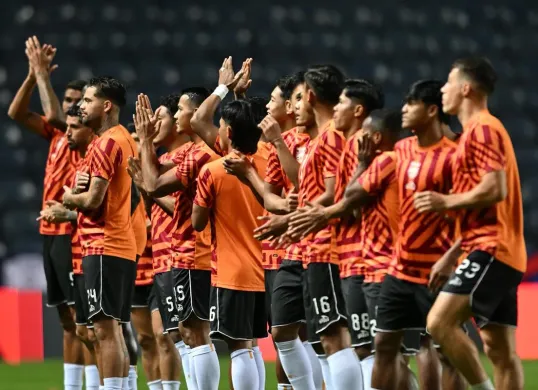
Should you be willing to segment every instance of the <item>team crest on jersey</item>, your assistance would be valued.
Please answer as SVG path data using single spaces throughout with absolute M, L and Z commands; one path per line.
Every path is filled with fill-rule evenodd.
M 414 181 L 417 177 L 419 173 L 421 167 L 421 163 L 417 161 L 414 161 L 410 163 L 410 164 L 407 171 L 407 176 L 409 181 L 406 183 L 405 188 L 409 190 L 414 191 L 416 190 L 416 185 Z
M 306 147 L 301 147 L 296 149 L 296 159 L 300 165 L 301 164 L 302 164 L 306 155 Z

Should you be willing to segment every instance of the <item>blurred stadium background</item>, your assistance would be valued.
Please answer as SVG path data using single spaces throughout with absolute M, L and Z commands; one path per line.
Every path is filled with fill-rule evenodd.
M 266 0 L 192 3 L 164 0 L 148 2 L 143 0 L 76 2 L 53 0 L 43 2 L 1 1 L 0 11 L 0 111 L 6 113 L 11 100 L 28 71 L 23 42 L 32 35 L 59 48 L 55 62 L 61 66 L 51 77 L 57 93 L 61 94 L 66 83 L 75 78 L 87 79 L 93 75 L 114 75 L 129 85 L 129 104 L 122 113 L 123 124 L 127 124 L 133 112 L 136 93 L 144 92 L 154 99 L 195 83 L 214 88 L 218 70 L 224 56 L 233 55 L 236 67 L 246 56 L 254 58 L 252 93 L 268 95 L 278 77 L 313 63 L 330 62 L 340 66 L 348 75 L 374 79 L 383 86 L 388 106 L 400 106 L 405 91 L 412 82 L 424 78 L 444 79 L 453 60 L 465 54 L 481 54 L 489 57 L 499 73 L 498 89 L 491 99 L 491 111 L 501 118 L 512 136 L 518 159 L 524 198 L 526 243 L 530 261 L 525 281 L 538 283 L 538 177 L 535 173 L 538 165 L 538 94 L 535 75 L 538 66 L 538 2 L 522 0 L 455 0 L 438 2 L 393 0 L 353 2 L 348 0 L 333 2 L 314 0 L 285 3 Z M 45 281 L 41 263 L 41 241 L 36 220 L 40 207 L 43 175 L 48 146 L 46 142 L 19 127 L 4 114 L 0 120 L 0 285 L 24 289 L 44 290 Z M 528 284 L 520 295 L 522 303 L 520 311 L 522 329 L 518 335 L 519 348 L 524 348 L 526 357 L 538 360 L 538 342 L 532 330 L 538 326 L 538 318 L 532 305 L 538 298 L 538 285 Z M 50 383 L 45 379 L 27 388 L 9 380 L 26 371 L 0 365 L 0 389 L 59 388 L 61 368 L 58 362 L 50 361 L 44 365 L 27 366 L 32 372 L 57 373 Z M 54 310 L 43 310 L 44 357 L 52 358 L 61 356 L 61 333 Z M 17 305 L 0 304 L 1 322 L 13 315 Z M 21 317 L 41 325 L 37 310 L 22 310 Z M 0 358 L 5 352 L 6 325 L 0 325 Z M 36 92 L 31 106 L 37 111 L 41 111 Z M 29 326 L 28 331 L 40 334 L 41 328 Z M 11 299 L 0 290 L 0 301 Z

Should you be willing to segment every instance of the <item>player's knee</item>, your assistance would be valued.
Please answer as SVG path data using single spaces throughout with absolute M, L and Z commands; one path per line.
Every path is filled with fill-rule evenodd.
M 394 335 L 387 333 L 377 332 L 375 340 L 375 345 L 376 357 L 386 357 L 384 358 L 392 357 L 396 358 L 400 350 L 400 343 L 396 338 L 392 337 Z
M 155 338 L 157 346 L 160 352 L 164 354 L 168 354 L 173 349 L 175 349 L 174 345 L 168 334 L 161 333 L 159 334 L 155 334 Z
M 440 316 L 430 313 L 427 318 L 427 328 L 428 332 L 435 341 L 441 344 L 443 343 L 444 338 L 446 334 L 446 324 Z
M 493 340 L 492 338 L 484 337 L 484 351 L 486 355 L 490 360 L 496 367 L 506 367 L 508 368 L 514 365 L 515 362 L 517 362 L 518 358 L 516 351 L 511 348 L 505 343 L 498 340 Z
M 90 342 L 88 338 L 88 331 L 86 326 L 76 326 L 76 334 L 79 339 L 83 342 L 88 343 L 86 342 Z
M 155 346 L 156 342 L 155 338 L 153 334 L 144 333 L 141 333 L 137 334 L 137 340 L 139 345 L 142 350 L 147 351 L 153 349 Z
M 89 342 L 93 344 L 94 344 L 97 342 L 97 338 L 95 332 L 93 328 L 87 328 L 87 337 Z
M 274 341 L 277 342 L 282 342 L 294 340 L 296 339 L 298 335 L 298 331 L 297 327 L 293 326 L 281 326 L 277 327 L 272 327 L 271 332 Z

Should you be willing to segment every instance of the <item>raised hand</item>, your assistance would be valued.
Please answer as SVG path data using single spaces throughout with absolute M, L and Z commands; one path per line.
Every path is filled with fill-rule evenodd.
M 145 189 L 140 160 L 137 158 L 129 157 L 128 160 L 128 165 L 127 170 L 129 174 L 133 180 L 135 184 L 141 191 L 145 191 Z
M 243 73 L 241 77 L 238 81 L 234 89 L 234 93 L 236 98 L 242 98 L 246 96 L 246 91 L 251 87 L 252 81 L 250 78 L 251 74 L 251 70 L 252 58 L 248 58 L 243 62 L 242 69 Z
M 288 234 L 293 237 L 298 237 L 303 238 L 312 233 L 315 233 L 328 226 L 328 220 L 324 212 L 324 207 L 306 201 L 306 206 L 299 209 L 290 216 L 289 223 Z
M 138 97 L 136 104 L 136 112 L 133 116 L 133 121 L 135 125 L 135 129 L 141 143 L 144 142 L 153 140 L 156 136 L 160 127 L 160 121 L 157 126 L 157 116 L 153 113 L 149 99 L 147 95 L 141 94 Z
M 219 71 L 219 75 L 218 84 L 221 85 L 226 85 L 229 91 L 234 89 L 245 72 L 245 64 L 243 67 L 236 75 L 234 71 L 232 63 L 232 57 L 230 56 L 225 59 Z
M 358 161 L 364 164 L 368 167 L 375 157 L 376 153 L 375 145 L 371 138 L 368 134 L 364 133 L 358 140 Z
M 299 201 L 298 200 L 298 193 L 295 187 L 287 194 L 286 199 L 287 204 L 288 212 L 292 212 L 296 210 L 298 206 Z
M 271 115 L 267 115 L 262 121 L 259 126 L 262 130 L 266 140 L 271 143 L 273 143 L 278 140 L 283 136 L 281 135 L 282 131 L 278 123 Z
M 233 157 L 227 158 L 223 161 L 223 165 L 226 172 L 227 173 L 235 176 L 244 183 L 248 184 L 246 177 L 249 170 L 254 168 L 250 160 L 244 155 L 238 151 L 234 150 L 238 157 Z
M 40 212 L 40 217 L 37 218 L 38 221 L 42 219 L 50 223 L 60 223 L 65 222 L 69 220 L 69 210 L 62 205 L 62 204 L 58 202 L 53 200 L 48 200 L 50 201 L 46 201 L 46 208 Z
M 254 238 L 261 241 L 264 240 L 274 240 L 279 238 L 282 234 L 286 232 L 288 225 L 287 220 L 287 216 L 275 215 L 266 216 L 258 217 L 258 220 L 265 221 L 265 223 L 259 227 L 254 230 Z
M 28 58 L 31 71 L 34 75 L 40 74 L 44 74 L 48 75 L 59 66 L 51 64 L 56 54 L 57 49 L 47 44 L 41 45 L 37 37 L 33 36 L 26 41 L 26 47 L 25 52 Z

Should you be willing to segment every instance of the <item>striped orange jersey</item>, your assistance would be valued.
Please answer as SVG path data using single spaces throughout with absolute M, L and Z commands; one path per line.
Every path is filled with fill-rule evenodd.
M 80 240 L 79 231 L 79 227 L 83 216 L 79 211 L 77 214 L 77 223 L 73 226 L 71 236 L 72 234 L 72 265 L 74 274 L 83 274 L 82 263 L 82 259 L 85 255 L 83 252 Z M 66 184 L 70 187 L 76 186 L 76 172 L 88 172 L 89 167 L 88 162 L 88 157 L 98 138 L 94 137 L 87 148 L 86 154 L 86 158 L 80 157 L 76 165 L 76 170 L 73 174 L 71 180 Z
M 41 117 L 45 123 L 44 130 L 47 138 L 50 143 L 44 178 L 42 209 L 46 209 L 46 201 L 50 200 L 54 200 L 61 203 L 64 191 L 63 186 L 69 184 L 75 172 L 77 163 L 80 159 L 80 154 L 76 151 L 71 151 L 68 146 L 67 138 L 65 133 L 55 128 L 47 122 L 45 117 Z M 68 222 L 59 224 L 50 223 L 42 219 L 40 222 L 40 234 L 47 235 L 60 235 L 71 234 L 72 230 L 72 224 Z
M 193 203 L 196 193 L 196 182 L 199 173 L 203 166 L 208 163 L 215 160 L 220 157 L 206 144 L 202 142 L 191 147 L 186 154 L 184 159 L 176 166 L 175 171 L 177 178 L 185 189 L 178 198 L 175 204 L 174 214 L 175 228 L 172 234 L 172 254 L 173 252 L 172 264 L 173 268 L 207 270 L 211 270 L 211 237 L 210 228 L 209 224 L 203 232 L 196 232 L 193 227 L 191 219 Z
M 137 250 L 131 216 L 131 192 L 132 180 L 127 171 L 128 157 L 137 156 L 137 149 L 133 139 L 127 130 L 122 125 L 117 125 L 104 132 L 97 140 L 89 156 L 89 173 L 92 178 L 99 177 L 110 182 L 103 202 L 97 209 L 85 212 L 80 225 L 80 237 L 85 255 L 105 255 L 117 257 L 132 261 L 136 260 Z
M 372 198 L 371 202 L 362 208 L 362 221 L 360 233 L 360 244 L 362 252 L 362 258 L 366 267 L 365 274 L 365 283 L 375 282 L 380 283 L 388 271 L 393 257 L 394 244 L 397 237 L 399 218 L 398 184 L 396 179 L 397 159 L 395 152 L 385 152 L 375 158 L 369 167 L 358 179 L 360 185 Z
M 135 283 L 135 285 L 148 285 L 153 283 L 153 275 L 154 277 L 153 269 L 152 250 L 151 233 L 151 229 L 148 229 L 151 223 L 150 219 L 146 217 L 146 235 L 147 235 L 145 248 L 137 263 L 137 273 Z
M 275 147 L 271 145 L 267 165 L 267 169 L 265 175 L 265 182 L 277 187 L 283 188 L 286 194 L 293 189 L 293 185 L 287 176 L 281 164 Z M 308 143 L 310 139 L 309 135 L 298 131 L 298 128 L 294 128 L 282 134 L 283 141 L 297 161 L 301 164 L 305 157 Z M 295 243 L 287 247 L 285 251 L 284 258 L 287 260 L 302 261 L 302 247 Z
M 154 274 L 170 271 L 172 267 L 172 234 L 177 225 L 177 220 L 170 216 L 158 205 L 154 203 L 151 210 L 151 221 L 152 223 L 151 234 L 153 265 Z M 160 164 L 164 164 L 171 161 L 181 163 L 190 149 L 195 145 L 191 141 L 172 151 L 161 155 L 159 159 Z M 182 192 L 178 191 L 169 195 L 176 199 L 176 205 L 181 196 Z
M 361 255 L 360 236 L 361 221 L 356 219 L 353 215 L 341 219 L 335 227 L 337 235 L 337 251 L 340 263 L 340 277 L 343 278 L 365 274 L 365 266 Z M 358 145 L 359 133 L 356 133 L 347 140 L 341 157 L 338 171 L 336 176 L 335 189 L 335 202 L 340 201 L 343 197 L 347 186 L 358 166 Z
M 148 255 L 147 250 L 148 246 L 147 242 L 148 234 L 147 224 L 148 220 L 143 200 L 141 199 L 132 216 L 132 225 L 135 237 L 136 243 L 138 260 L 137 265 L 136 285 L 146 285 L 152 283 L 153 276 L 151 252 L 151 247 Z
M 265 291 L 264 272 L 261 262 L 261 244 L 253 236 L 252 232 L 258 225 L 258 217 L 262 216 L 263 209 L 250 189 L 235 177 L 226 173 L 223 166 L 224 159 L 228 157 L 237 158 L 237 154 L 231 153 L 224 157 L 206 164 L 202 169 L 198 178 L 196 197 L 194 203 L 199 206 L 210 210 L 210 220 L 212 236 L 213 259 L 212 268 L 212 283 L 218 287 L 244 291 Z M 260 175 L 264 173 L 266 168 L 266 160 L 257 153 L 249 157 Z
M 455 223 L 443 214 L 434 212 L 418 213 L 414 206 L 414 194 L 423 191 L 435 191 L 441 193 L 449 193 L 452 185 L 451 174 L 451 159 L 455 152 L 457 144 L 444 137 L 437 144 L 427 147 L 419 147 L 417 137 L 409 137 L 397 143 L 395 147 L 397 158 L 397 175 L 400 211 L 400 217 L 397 240 L 394 253 L 394 260 L 389 270 L 390 275 L 418 284 L 427 284 L 432 265 L 453 245 L 455 238 Z
M 476 209 L 462 210 L 459 214 L 462 233 L 462 250 L 467 253 L 477 250 L 485 251 L 500 261 L 521 272 L 526 272 L 527 260 L 523 231 L 523 213 L 521 187 L 516 158 L 510 136 L 500 121 L 486 110 L 472 117 L 466 124 L 454 159 L 453 174 L 453 192 L 458 193 L 468 192 L 480 183 L 482 177 L 488 173 L 496 171 L 504 171 L 506 175 L 507 195 L 505 199 L 491 207 Z
M 281 249 L 276 249 L 271 246 L 270 241 L 265 240 L 261 242 L 262 252 L 262 265 L 265 270 L 277 270 L 281 263 L 285 254 L 285 250 Z M 257 154 L 261 157 L 268 161 L 271 152 L 275 149 L 273 145 L 269 142 L 259 141 L 258 146 Z M 264 210 L 264 217 L 271 214 L 266 210 Z M 266 171 L 269 169 L 267 166 Z
M 335 129 L 333 121 L 331 120 L 319 130 L 317 138 L 309 142 L 308 150 L 299 170 L 299 200 L 300 206 L 304 206 L 306 201 L 315 202 L 325 191 L 325 179 L 331 178 L 335 178 L 339 167 L 339 161 L 345 145 L 345 139 L 342 133 Z M 302 242 L 305 248 L 305 252 L 303 256 L 303 261 L 307 264 L 311 262 L 333 263 L 338 265 L 338 255 L 336 249 L 336 233 L 334 225 L 330 225 L 316 233 L 308 236 Z

